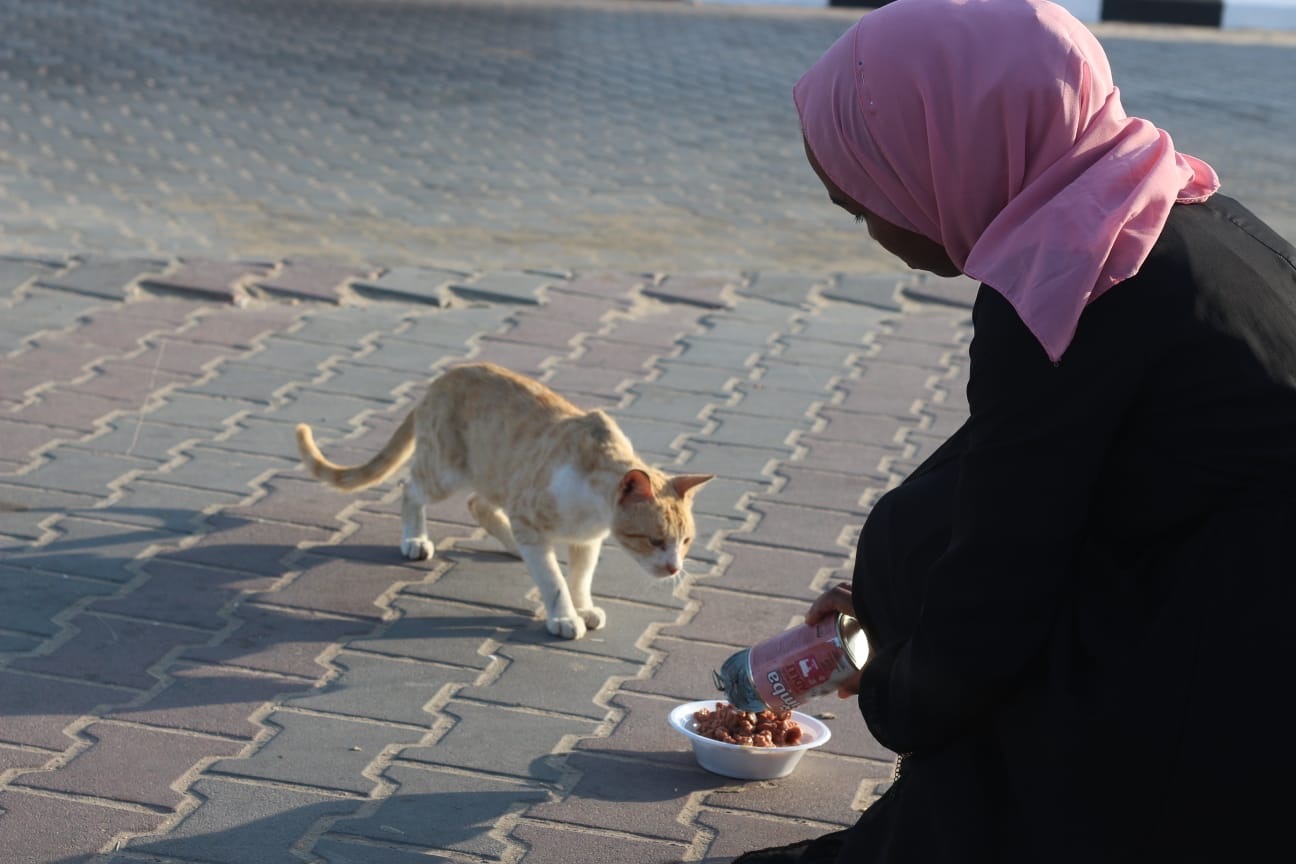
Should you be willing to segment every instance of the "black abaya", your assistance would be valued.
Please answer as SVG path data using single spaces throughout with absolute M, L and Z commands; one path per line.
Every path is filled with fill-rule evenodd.
M 1054 365 L 1002 295 L 983 285 L 974 308 L 967 424 L 903 483 L 878 501 L 861 534 L 853 586 L 854 603 L 874 649 L 861 680 L 860 709 L 878 741 L 907 757 L 900 780 L 846 834 L 839 863 L 1238 861 L 1261 858 L 1285 832 L 1288 779 L 1296 772 L 1285 710 L 1296 650 L 1289 619 L 1296 606 L 1296 251 L 1235 202 L 1218 194 L 1203 205 L 1177 205 L 1141 271 L 1088 305 L 1062 362 Z

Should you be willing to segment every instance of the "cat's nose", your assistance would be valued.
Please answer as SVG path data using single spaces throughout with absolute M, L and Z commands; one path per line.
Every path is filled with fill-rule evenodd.
M 680 567 L 672 563 L 669 563 L 665 565 L 666 572 L 672 576 L 676 575 L 680 571 Z

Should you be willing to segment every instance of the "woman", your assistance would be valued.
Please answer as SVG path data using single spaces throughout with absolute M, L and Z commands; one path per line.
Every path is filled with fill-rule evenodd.
M 897 782 L 847 831 L 741 857 L 740 862 L 1162 862 L 1256 860 L 1280 843 L 1296 770 L 1284 692 L 1296 660 L 1291 624 L 1296 555 L 1296 250 L 1218 188 L 1211 166 L 1175 150 L 1168 134 L 1123 112 L 1104 53 L 1090 32 L 1060 7 L 1040 0 L 899 0 L 863 17 L 795 86 L 808 158 L 833 202 L 865 223 L 874 239 L 914 268 L 981 280 L 974 310 L 966 425 L 872 510 L 862 533 L 852 585 L 831 590 L 813 604 L 808 619 L 850 610 L 863 621 L 873 652 L 853 691 L 876 739 L 905 757 Z

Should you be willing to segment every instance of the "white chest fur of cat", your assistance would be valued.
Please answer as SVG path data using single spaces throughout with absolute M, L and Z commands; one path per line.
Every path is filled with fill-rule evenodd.
M 602 543 L 609 534 L 653 577 L 669 578 L 681 573 L 693 537 L 692 496 L 712 475 L 667 475 L 643 463 L 613 419 L 600 410 L 582 411 L 541 383 L 491 364 L 454 366 L 437 377 L 382 450 L 364 465 L 346 467 L 330 463 L 317 448 L 310 427 L 302 423 L 296 430 L 299 451 L 311 475 L 339 489 L 352 492 L 382 482 L 413 458 L 403 500 L 401 552 L 409 559 L 431 558 L 434 547 L 426 532 L 425 506 L 466 487 L 474 490 L 467 506 L 478 523 L 510 552 L 521 557 L 538 588 L 546 610 L 546 627 L 552 634 L 573 640 L 605 625 L 605 612 L 592 604 L 591 584 Z M 563 580 L 554 545 L 568 546 L 568 580 Z

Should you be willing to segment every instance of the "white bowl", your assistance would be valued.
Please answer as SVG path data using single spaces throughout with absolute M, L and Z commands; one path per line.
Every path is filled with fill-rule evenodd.
M 683 704 L 670 711 L 668 723 L 691 741 L 695 756 L 700 766 L 716 774 L 739 779 L 762 780 L 784 777 L 792 772 L 806 751 L 826 743 L 831 737 L 831 730 L 818 719 L 796 711 L 792 711 L 792 719 L 801 727 L 803 735 L 800 743 L 792 746 L 772 747 L 745 746 L 718 741 L 697 733 L 694 714 L 701 709 L 714 709 L 716 704 L 724 700 L 708 699 Z

